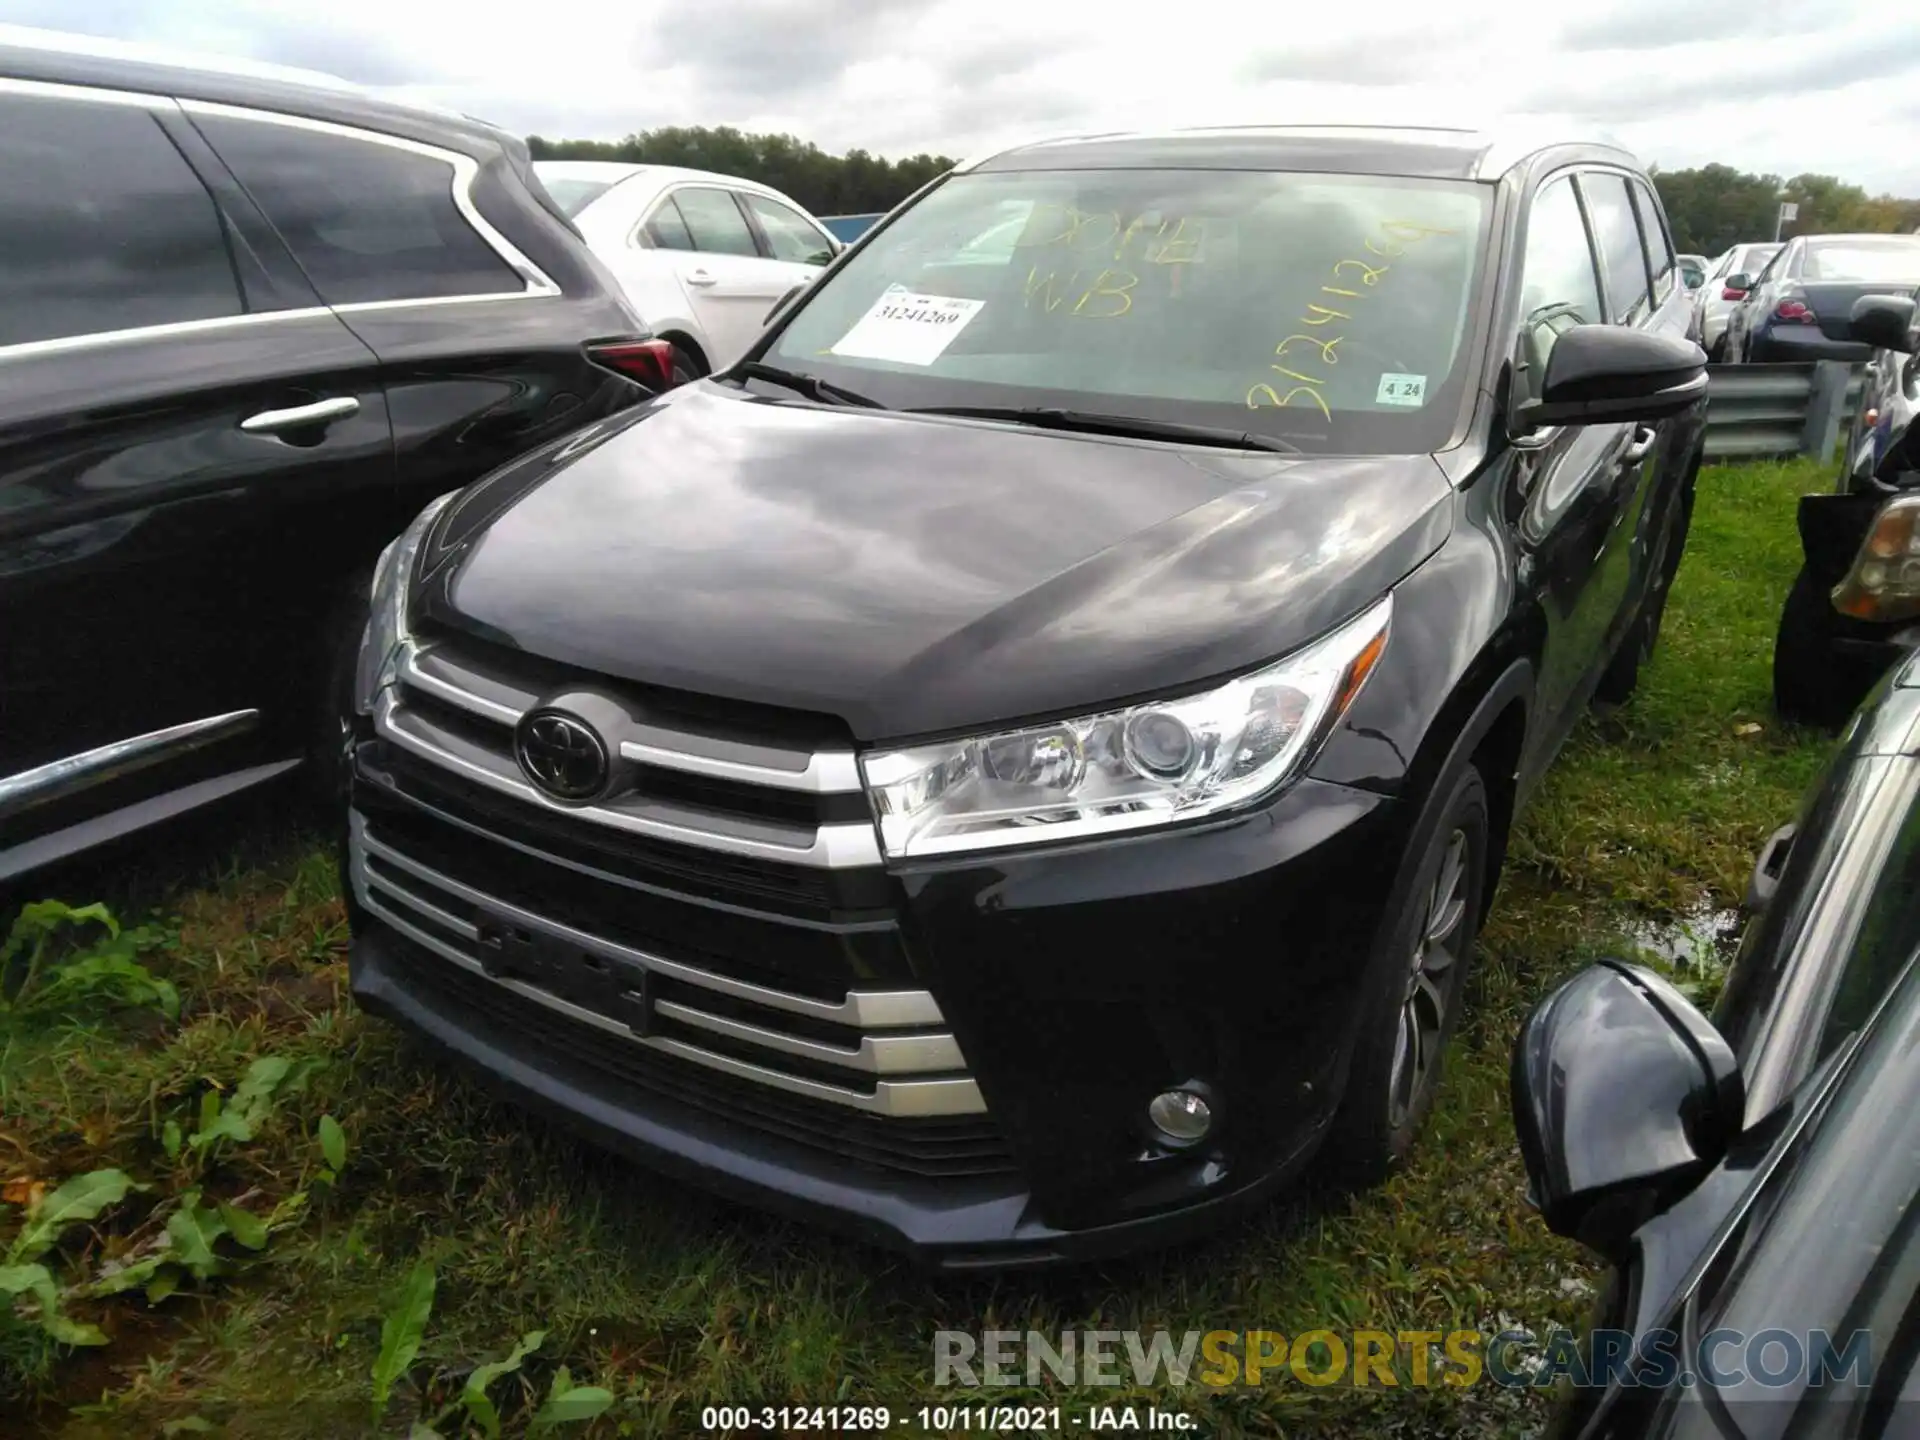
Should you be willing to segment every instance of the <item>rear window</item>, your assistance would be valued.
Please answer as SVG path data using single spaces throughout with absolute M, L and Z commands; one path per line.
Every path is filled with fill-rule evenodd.
M 1484 267 L 1491 191 L 1475 183 L 1299 173 L 1145 169 L 979 173 L 952 178 L 897 218 L 813 288 L 769 357 L 784 366 L 837 380 L 892 407 L 1048 405 L 1255 431 L 1322 453 L 1421 453 L 1446 443 L 1472 367 L 1464 353 L 1468 316 Z
M 251 119 L 204 117 L 195 121 L 276 228 L 324 300 L 332 305 L 525 292 L 525 280 L 469 225 L 452 196 L 457 177 L 452 162 L 402 145 Z
M 1802 269 L 1803 278 L 1812 281 L 1901 281 L 1920 284 L 1920 237 L 1889 237 L 1884 240 L 1865 238 L 1829 241 L 1812 241 L 1807 244 Z
M 611 188 L 613 181 L 557 178 L 542 176 L 542 183 L 568 218 L 575 218 L 590 203 Z

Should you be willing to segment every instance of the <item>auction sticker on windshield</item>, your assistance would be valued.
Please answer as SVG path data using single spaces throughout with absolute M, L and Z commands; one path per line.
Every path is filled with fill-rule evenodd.
M 829 350 L 836 355 L 924 366 L 935 361 L 980 311 L 985 301 L 921 294 L 897 285 L 889 287 L 869 311 Z

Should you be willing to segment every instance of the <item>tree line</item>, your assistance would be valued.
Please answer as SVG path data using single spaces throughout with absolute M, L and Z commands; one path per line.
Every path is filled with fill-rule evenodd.
M 756 181 L 785 193 L 818 216 L 885 212 L 956 163 L 951 158 L 923 153 L 892 162 L 857 148 L 837 156 L 790 135 L 746 133 L 732 127 L 674 127 L 638 132 L 618 141 L 558 140 L 530 136 L 527 143 L 534 159 L 586 160 L 657 164 L 703 169 Z
M 1920 200 L 1870 195 L 1862 188 L 1830 175 L 1804 174 L 1783 180 L 1777 175 L 1745 173 L 1720 163 L 1696 168 L 1652 172 L 1680 252 L 1714 257 L 1734 244 L 1771 239 L 1782 199 L 1798 205 L 1797 217 L 1783 226 L 1782 237 L 1828 233 L 1910 233 L 1920 226 Z
M 682 166 L 744 177 L 779 189 L 819 216 L 885 212 L 955 163 L 948 157 L 924 153 L 892 161 L 857 148 L 837 156 L 790 135 L 747 133 L 733 127 L 676 126 L 638 132 L 618 141 L 528 139 L 535 159 L 597 160 Z M 1920 226 L 1920 200 L 1869 194 L 1862 188 L 1830 175 L 1804 174 L 1784 180 L 1776 175 L 1747 173 L 1719 163 L 1696 168 L 1652 171 L 1680 251 L 1713 257 L 1734 244 L 1771 238 L 1781 198 L 1798 204 L 1798 217 L 1783 228 L 1783 235 L 1856 232 L 1911 232 Z

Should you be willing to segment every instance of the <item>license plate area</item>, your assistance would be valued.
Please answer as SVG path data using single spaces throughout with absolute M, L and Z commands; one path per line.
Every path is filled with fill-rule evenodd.
M 652 1033 L 653 1007 L 649 972 L 644 967 L 598 953 L 559 937 L 508 920 L 482 916 L 478 923 L 477 957 L 490 978 L 528 984 L 569 1003 L 621 1023 L 640 1036 Z

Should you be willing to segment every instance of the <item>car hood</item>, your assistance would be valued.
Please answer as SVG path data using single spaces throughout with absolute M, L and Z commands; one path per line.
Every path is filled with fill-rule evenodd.
M 1059 434 L 1011 426 L 762 399 L 704 381 L 516 462 L 469 489 L 446 513 L 429 548 L 416 603 L 425 620 L 602 674 L 691 693 L 837 716 L 860 739 L 898 738 L 1089 708 L 1200 682 L 1253 666 L 1310 640 L 1374 600 L 1442 544 L 1452 523 L 1452 491 L 1432 457 L 1298 457 Z

